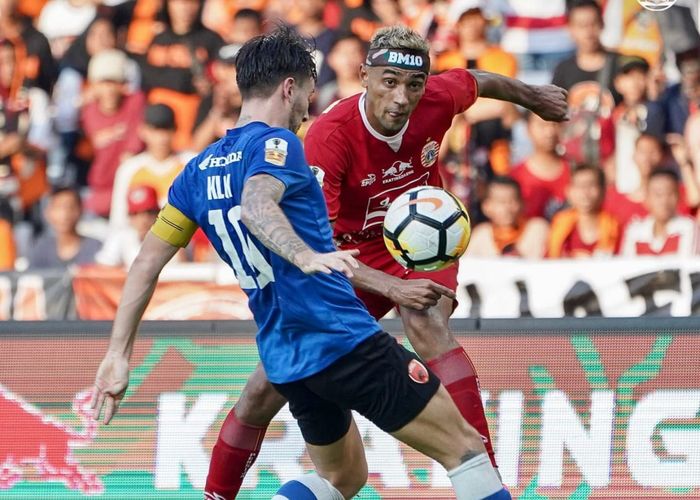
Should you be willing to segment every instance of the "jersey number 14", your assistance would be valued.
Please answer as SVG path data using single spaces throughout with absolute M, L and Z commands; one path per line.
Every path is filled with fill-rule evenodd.
M 208 211 L 208 222 L 213 226 L 222 243 L 223 248 L 229 258 L 232 267 L 239 282 L 239 286 L 244 289 L 262 289 L 269 283 L 274 281 L 274 276 L 272 268 L 255 244 L 251 241 L 249 236 L 244 235 L 241 226 L 241 206 L 235 206 L 227 211 L 227 218 L 234 231 L 241 248 L 243 255 L 240 255 L 234 245 L 221 209 L 212 210 Z M 244 267 L 244 262 L 251 271 L 258 273 L 256 277 L 249 274 Z

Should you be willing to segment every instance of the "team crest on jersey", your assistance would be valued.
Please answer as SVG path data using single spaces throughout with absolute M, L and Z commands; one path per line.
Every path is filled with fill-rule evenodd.
M 310 166 L 310 168 L 321 188 L 322 187 L 323 187 L 325 175 L 325 173 L 320 167 L 316 166 Z
M 408 372 L 410 379 L 419 384 L 424 384 L 428 382 L 429 378 L 429 373 L 425 366 L 422 363 L 415 359 L 410 361 L 408 368 Z
M 279 166 L 284 166 L 286 162 L 288 144 L 286 140 L 279 138 L 272 138 L 265 141 L 265 161 L 271 164 Z
M 431 141 L 426 143 L 422 150 L 421 157 L 421 163 L 425 168 L 432 166 L 436 161 L 438 157 L 439 149 L 439 144 L 435 141 Z

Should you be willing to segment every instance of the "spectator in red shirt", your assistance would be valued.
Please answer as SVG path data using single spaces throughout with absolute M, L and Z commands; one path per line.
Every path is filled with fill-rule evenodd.
M 522 163 L 514 168 L 511 176 L 519 183 L 525 203 L 524 213 L 526 217 L 543 217 L 550 220 L 555 212 L 563 206 L 565 199 L 565 193 L 569 178 L 569 170 L 568 166 L 558 153 L 560 133 L 560 127 L 558 123 L 545 121 L 533 113 L 528 111 L 527 120 L 527 128 L 534 150 L 533 154 Z
M 127 94 L 125 83 L 127 58 L 123 52 L 116 50 L 106 50 L 97 54 L 91 59 L 88 69 L 88 77 L 95 100 L 84 107 L 81 113 L 82 127 L 94 150 L 94 158 L 88 174 L 88 183 L 90 194 L 85 207 L 95 214 L 105 218 L 109 216 L 114 178 L 118 166 L 130 156 L 143 150 L 143 143 L 136 132 L 143 119 L 145 99 L 142 93 Z
M 633 159 L 639 173 L 640 182 L 638 188 L 628 193 L 620 193 L 613 184 L 607 187 L 604 209 L 613 215 L 623 228 L 634 218 L 644 218 L 648 213 L 645 203 L 648 189 L 647 183 L 652 172 L 662 166 L 664 162 L 664 145 L 659 138 L 648 134 L 642 134 L 636 141 Z M 680 169 L 691 188 L 690 192 L 695 198 L 697 195 L 696 183 L 693 177 L 692 168 L 686 161 L 681 161 Z M 683 214 L 690 214 L 689 204 L 686 198 L 686 188 L 681 185 L 680 190 L 679 212 Z M 675 150 L 681 144 L 673 146 Z M 676 156 L 682 156 L 676 150 Z
M 658 169 L 651 173 L 648 180 L 645 204 L 650 215 L 643 219 L 631 221 L 626 231 L 620 253 L 625 256 L 650 255 L 668 255 L 689 256 L 698 254 L 697 235 L 697 224 L 692 218 L 678 214 L 679 199 L 679 178 L 673 170 L 665 169 Z
M 604 255 L 611 255 L 616 251 L 619 237 L 619 225 L 613 216 L 601 209 L 605 190 L 605 175 L 600 168 L 588 165 L 580 165 L 572 170 L 570 184 L 567 191 L 567 197 L 571 208 L 563 210 L 556 214 L 552 221 L 548 249 L 548 258 L 577 258 Z

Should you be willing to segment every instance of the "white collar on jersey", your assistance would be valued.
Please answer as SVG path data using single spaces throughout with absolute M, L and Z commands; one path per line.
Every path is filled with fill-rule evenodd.
M 365 111 L 365 104 L 366 92 L 364 92 L 358 101 L 359 110 L 364 126 L 372 136 L 381 141 L 384 142 L 396 153 L 401 147 L 403 137 L 409 125 L 409 119 L 402 129 L 396 134 L 392 136 L 385 136 L 377 132 L 370 124 Z

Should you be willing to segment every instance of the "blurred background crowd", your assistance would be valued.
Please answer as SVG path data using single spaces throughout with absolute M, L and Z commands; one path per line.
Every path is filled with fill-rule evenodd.
M 564 124 L 549 123 L 508 103 L 481 99 L 455 121 L 443 144 L 439 162 L 447 187 L 467 203 L 475 226 L 469 253 L 479 256 L 506 255 L 527 258 L 569 258 L 620 255 L 696 254 L 700 199 L 700 41 L 697 29 L 698 1 L 681 1 L 663 14 L 644 10 L 633 0 L 177 0 L 0 0 L 0 271 L 57 268 L 78 264 L 129 266 L 166 196 L 169 185 L 194 153 L 220 137 L 237 122 L 241 101 L 235 80 L 235 54 L 242 43 L 283 21 L 314 41 L 319 78 L 312 114 L 317 115 L 336 100 L 363 91 L 357 74 L 373 32 L 379 27 L 403 22 L 430 39 L 435 74 L 453 68 L 478 68 L 540 84 L 552 82 L 568 89 L 572 118 Z M 210 245 L 200 233 L 178 258 L 198 262 L 212 260 Z

